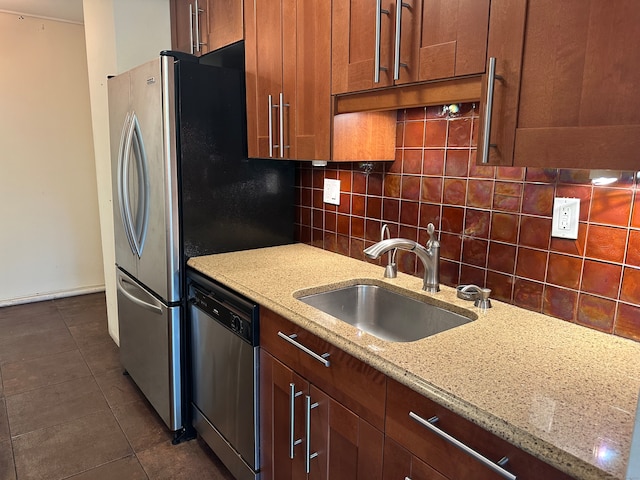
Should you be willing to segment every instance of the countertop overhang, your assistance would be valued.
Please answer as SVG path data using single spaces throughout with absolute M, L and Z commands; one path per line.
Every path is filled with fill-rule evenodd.
M 635 342 L 493 300 L 493 308 L 481 313 L 472 303 L 457 298 L 455 289 L 444 286 L 436 294 L 421 292 L 422 279 L 400 273 L 396 279 L 383 279 L 383 267 L 326 251 L 304 244 L 282 246 L 190 258 L 190 267 L 220 282 L 326 340 L 384 373 L 570 475 L 583 479 L 624 478 L 628 460 L 640 384 L 640 344 Z M 355 328 L 296 299 L 296 292 L 325 291 L 329 286 L 352 285 L 358 281 L 381 284 L 412 291 L 412 296 L 450 304 L 477 314 L 479 319 L 465 325 L 410 343 L 386 342 Z

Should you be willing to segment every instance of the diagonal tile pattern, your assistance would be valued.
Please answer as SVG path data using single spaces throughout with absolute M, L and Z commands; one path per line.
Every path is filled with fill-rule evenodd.
M 171 444 L 172 435 L 127 375 L 123 377 L 118 358 L 118 348 L 108 334 L 104 294 L 92 294 L 43 302 L 0 308 L 0 480 L 98 480 L 117 479 L 130 480 L 191 479 L 234 480 L 230 474 L 205 444 L 199 439 L 175 446 Z

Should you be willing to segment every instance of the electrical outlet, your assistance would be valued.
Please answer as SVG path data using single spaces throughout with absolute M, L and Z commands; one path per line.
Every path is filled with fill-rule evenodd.
M 571 239 L 577 239 L 578 235 L 578 230 L 580 210 L 580 198 L 568 198 L 556 197 L 554 200 L 552 224 L 552 237 Z
M 340 180 L 328 179 L 324 178 L 324 182 L 323 199 L 324 203 L 327 203 L 336 205 L 340 205 Z

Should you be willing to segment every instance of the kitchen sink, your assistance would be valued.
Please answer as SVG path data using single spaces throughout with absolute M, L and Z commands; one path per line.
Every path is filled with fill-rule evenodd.
M 478 317 L 470 312 L 466 315 L 451 311 L 433 304 L 421 301 L 377 285 L 357 284 L 323 292 L 296 297 L 301 301 L 374 336 L 386 341 L 403 342 L 415 341 L 473 321 Z

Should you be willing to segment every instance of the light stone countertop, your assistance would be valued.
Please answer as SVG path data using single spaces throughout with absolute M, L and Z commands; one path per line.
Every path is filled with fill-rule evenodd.
M 384 268 L 302 244 L 283 246 L 198 257 L 189 260 L 189 266 L 252 299 L 378 369 L 384 373 L 572 476 L 582 479 L 624 478 L 627 465 L 640 386 L 640 344 L 493 300 L 493 308 L 481 313 L 471 303 L 457 298 L 455 290 L 444 285 L 436 295 L 421 292 L 422 279 L 399 273 L 397 279 L 383 279 Z M 357 280 L 410 290 L 412 296 L 436 303 L 444 302 L 479 316 L 475 321 L 415 342 L 403 343 L 383 341 L 297 300 L 301 293 L 317 293 L 333 286 L 354 284 Z

